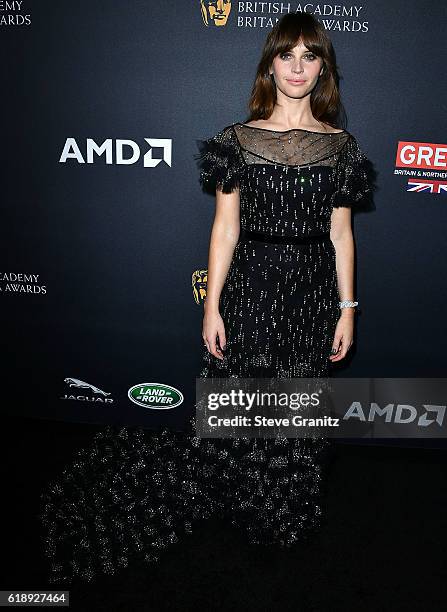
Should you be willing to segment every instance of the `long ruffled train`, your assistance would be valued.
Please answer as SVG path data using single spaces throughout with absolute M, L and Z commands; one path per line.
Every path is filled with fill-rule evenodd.
M 193 530 L 195 524 L 212 516 L 228 517 L 233 525 L 245 530 L 249 542 L 287 547 L 306 539 L 321 527 L 323 482 L 330 443 L 323 438 L 289 439 L 285 438 L 255 439 L 242 438 L 200 439 L 195 434 L 195 417 L 191 417 L 186 431 L 176 432 L 166 427 L 158 431 L 147 431 L 139 427 L 107 427 L 95 435 L 91 446 L 80 451 L 58 480 L 52 483 L 42 495 L 41 519 L 44 532 L 44 553 L 49 563 L 51 582 L 91 581 L 102 574 L 113 574 L 138 559 L 148 563 L 156 563 L 165 549 Z

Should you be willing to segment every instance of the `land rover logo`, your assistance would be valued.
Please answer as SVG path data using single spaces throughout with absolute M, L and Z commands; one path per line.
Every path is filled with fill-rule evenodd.
M 128 396 L 131 401 L 139 405 L 147 408 L 164 410 L 174 408 L 183 402 L 183 394 L 178 390 L 171 386 L 159 383 L 143 383 L 131 387 L 128 392 Z

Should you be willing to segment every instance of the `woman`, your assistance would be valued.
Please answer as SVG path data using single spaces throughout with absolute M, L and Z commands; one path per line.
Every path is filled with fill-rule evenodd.
M 365 169 L 366 159 L 352 134 L 335 126 L 341 108 L 333 47 L 323 27 L 308 13 L 283 16 L 267 37 L 250 100 L 250 116 L 245 122 L 231 124 L 201 144 L 198 159 L 201 185 L 216 196 L 216 214 L 211 234 L 203 331 L 205 364 L 200 377 L 327 377 L 332 363 L 343 360 L 352 344 L 354 323 L 352 207 L 372 192 Z M 47 532 L 45 553 L 51 560 L 52 582 L 73 579 L 92 580 L 99 572 L 113 573 L 137 554 L 149 562 L 157 560 L 160 552 L 190 530 L 195 522 L 214 514 L 229 517 L 233 525 L 244 529 L 250 542 L 291 546 L 320 528 L 322 484 L 328 442 L 321 438 L 205 439 L 196 438 L 194 417 L 187 432 L 177 433 L 164 429 L 160 434 L 126 427 L 115 433 L 111 427 L 95 437 L 95 441 L 45 494 L 42 517 Z

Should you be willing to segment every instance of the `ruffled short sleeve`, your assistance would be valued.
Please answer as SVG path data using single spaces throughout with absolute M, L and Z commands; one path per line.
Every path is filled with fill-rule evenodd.
M 368 171 L 369 160 L 360 148 L 354 136 L 351 133 L 346 143 L 343 147 L 339 155 L 335 168 L 335 188 L 332 198 L 332 203 L 333 207 L 350 207 L 367 204 L 370 200 L 372 195 L 372 186 Z
M 200 152 L 194 156 L 197 162 L 199 170 L 199 181 L 204 191 L 215 194 L 217 188 L 221 189 L 223 193 L 230 193 L 239 187 L 240 178 L 245 166 L 245 162 L 242 156 L 240 145 L 235 132 L 232 126 L 228 126 L 212 137 L 206 140 L 196 140 L 197 145 Z

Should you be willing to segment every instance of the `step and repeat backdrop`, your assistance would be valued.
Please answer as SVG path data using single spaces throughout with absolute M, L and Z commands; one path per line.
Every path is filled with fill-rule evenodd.
M 335 377 L 443 377 L 447 375 L 446 338 L 445 228 L 447 224 L 445 45 L 446 14 L 443 2 L 366 0 L 362 5 L 327 1 L 323 3 L 130 0 L 76 1 L 0 0 L 0 33 L 2 56 L 1 137 L 1 229 L 0 300 L 2 315 L 2 408 L 4 413 L 79 422 L 183 427 L 194 410 L 196 380 L 202 367 L 203 346 L 201 332 L 209 239 L 215 199 L 201 191 L 196 160 L 197 140 L 209 137 L 227 125 L 247 119 L 248 99 L 265 37 L 283 13 L 305 10 L 314 14 L 331 34 L 341 75 L 341 92 L 350 130 L 374 165 L 377 175 L 374 211 L 354 214 L 357 266 L 356 295 L 363 311 L 357 318 L 355 350 L 336 368 Z M 141 398 L 141 384 L 157 395 L 168 389 L 175 401 L 169 410 L 151 409 Z

